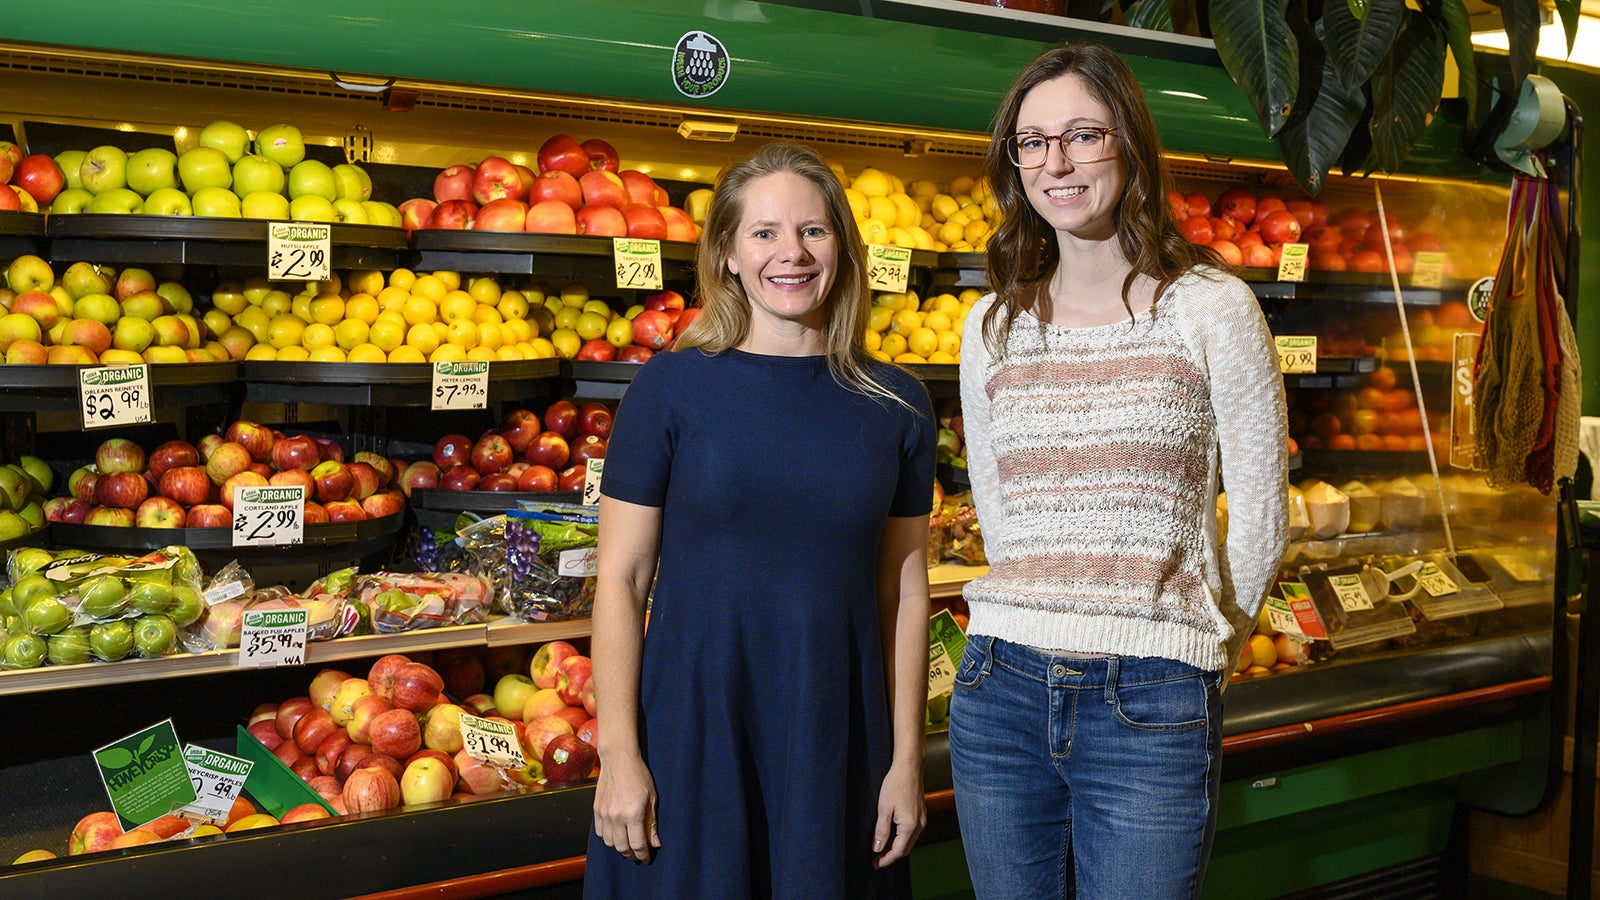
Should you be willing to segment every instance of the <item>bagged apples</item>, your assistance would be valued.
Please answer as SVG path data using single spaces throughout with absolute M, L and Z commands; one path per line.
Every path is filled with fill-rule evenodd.
M 212 578 L 205 593 L 207 600 L 212 601 L 203 620 L 184 636 L 184 645 L 194 652 L 237 647 L 241 639 L 244 612 L 250 610 L 309 608 L 307 639 L 313 641 L 322 641 L 357 632 L 362 616 L 352 607 L 351 593 L 357 569 L 351 566 L 318 578 L 303 594 L 296 594 L 284 585 L 256 588 L 248 573 L 234 561 Z
M 506 568 L 510 575 L 509 589 L 502 603 L 508 612 L 526 621 L 551 621 L 589 616 L 593 606 L 598 525 L 598 507 L 556 503 L 528 505 L 524 500 L 525 508 L 507 512 L 505 528 Z
M 480 578 L 462 573 L 408 573 L 381 572 L 356 577 L 353 598 L 358 612 L 364 612 L 375 633 L 389 633 L 450 625 L 479 623 L 487 619 L 491 598 L 489 585 Z

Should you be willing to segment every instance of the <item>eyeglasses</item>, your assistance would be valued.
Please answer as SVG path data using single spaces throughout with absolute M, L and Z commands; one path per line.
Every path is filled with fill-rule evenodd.
M 1058 142 L 1065 158 L 1076 165 L 1098 162 L 1108 157 L 1105 151 L 1106 137 L 1118 130 L 1114 128 L 1081 127 L 1066 131 L 1059 135 L 1045 135 L 1034 132 L 1024 132 L 1013 135 L 1004 141 L 1008 155 L 1013 164 L 1022 169 L 1038 168 L 1046 163 L 1050 142 Z

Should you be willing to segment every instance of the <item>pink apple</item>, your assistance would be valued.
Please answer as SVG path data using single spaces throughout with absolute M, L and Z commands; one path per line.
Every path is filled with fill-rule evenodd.
M 588 656 L 573 656 L 565 659 L 559 664 L 558 695 L 568 706 L 582 707 L 582 690 L 592 677 L 592 662 Z
M 379 713 L 373 717 L 369 727 L 369 734 L 374 752 L 398 758 L 406 758 L 421 748 L 421 730 L 416 716 L 413 711 L 396 707 Z
M 521 200 L 526 196 L 527 186 L 523 184 L 521 175 L 514 164 L 498 156 L 489 156 L 482 160 L 476 168 L 471 185 L 471 198 L 481 206 L 500 199 Z
M 576 212 L 577 233 L 598 236 L 627 237 L 627 222 L 619 207 L 607 206 L 584 206 Z
M 581 655 L 575 646 L 566 641 L 554 640 L 541 645 L 535 653 L 530 663 L 530 675 L 533 682 L 540 688 L 558 688 L 560 680 L 560 667 L 565 660 Z
M 135 526 L 143 528 L 180 528 L 185 527 L 186 514 L 183 506 L 174 500 L 164 496 L 153 496 L 146 499 L 135 509 Z
M 360 462 L 353 462 L 344 464 L 352 479 L 352 485 L 349 497 L 353 499 L 362 500 L 376 492 L 379 486 L 379 477 L 377 472 L 368 464 Z
M 295 469 L 310 470 L 320 461 L 320 451 L 317 444 L 311 437 L 304 435 L 292 435 L 273 442 L 270 453 L 270 460 L 273 467 L 280 471 Z
M 420 461 L 407 466 L 400 478 L 400 483 L 405 496 L 410 497 L 415 489 L 430 489 L 438 487 L 441 473 L 439 467 L 430 461 Z
M 469 200 L 459 199 L 451 199 L 440 203 L 431 214 L 426 227 L 430 229 L 449 230 L 468 230 L 473 229 L 478 209 L 476 204 Z
M 621 178 L 617 173 L 601 169 L 595 169 L 585 173 L 578 179 L 585 205 L 621 207 L 627 203 L 629 199 L 627 190 Z
M 668 235 L 666 221 L 656 206 L 642 203 L 630 203 L 621 208 L 628 228 L 627 237 L 645 239 L 666 239 Z
M 354 477 L 345 463 L 326 459 L 311 470 L 310 475 L 316 485 L 316 500 L 325 505 L 348 498 L 355 485 Z
M 538 168 L 541 173 L 558 170 L 567 172 L 577 178 L 592 168 L 589 157 L 577 140 L 569 134 L 559 133 L 548 138 L 540 148 L 537 155 Z
M 628 202 L 656 207 L 666 204 L 668 200 L 666 192 L 649 176 L 637 170 L 630 169 L 620 171 L 619 176 L 625 187 Z
M 400 806 L 402 801 L 399 782 L 387 769 L 367 767 L 355 770 L 344 783 L 342 795 L 346 809 L 351 814 L 388 810 Z
M 450 703 L 441 703 L 428 709 L 422 718 L 423 742 L 425 747 L 435 749 L 452 754 L 462 749 L 463 743 L 460 722 L 460 716 L 464 710 L 460 706 Z
M 469 201 L 473 200 L 472 189 L 475 172 L 474 167 L 463 165 L 452 165 L 444 169 L 436 176 L 434 184 L 434 199 L 442 204 L 448 201 Z
M 530 207 L 524 222 L 524 231 L 531 233 L 552 234 L 578 234 L 577 223 L 573 209 L 560 201 L 547 200 L 536 203 Z
M 419 229 L 426 228 L 437 205 L 435 201 L 424 198 L 413 198 L 405 201 L 398 206 L 402 221 L 402 226 L 409 232 Z
M 391 700 L 397 708 L 418 712 L 427 709 L 437 703 L 444 688 L 443 678 L 431 667 L 418 662 L 409 662 L 397 669 L 394 675 Z
M 667 239 L 676 241 L 693 242 L 697 236 L 697 226 L 685 211 L 668 205 L 658 206 L 658 211 L 662 214 L 667 226 Z
M 267 479 L 255 471 L 247 470 L 235 474 L 224 481 L 220 488 L 220 498 L 221 504 L 231 510 L 235 502 L 237 488 L 245 487 L 263 487 L 268 485 Z
M 369 519 L 381 518 L 400 513 L 405 507 L 405 495 L 397 490 L 383 490 L 375 493 L 365 498 L 360 501 L 361 508 Z
M 197 467 L 202 463 L 198 448 L 186 441 L 174 440 L 159 445 L 149 456 L 148 471 L 158 479 L 167 471 L 180 467 Z
M 473 230 L 484 231 L 524 232 L 528 211 L 528 205 L 520 200 L 507 197 L 489 201 L 478 212 L 473 226 Z
M 412 662 L 409 658 L 401 654 L 390 654 L 377 659 L 370 668 L 367 678 L 373 694 L 385 699 L 392 699 L 395 679 L 401 667 Z
M 253 461 L 248 450 L 235 442 L 222 442 L 216 446 L 206 460 L 205 469 L 212 484 L 221 485 L 229 478 L 241 472 L 247 471 Z
M 95 499 L 102 506 L 131 510 L 135 509 L 145 500 L 149 493 L 149 482 L 138 472 L 114 472 L 100 475 L 95 481 Z
M 529 191 L 528 200 L 530 205 L 546 201 L 560 202 L 581 213 L 580 207 L 583 203 L 583 194 L 578 179 L 568 172 L 560 170 L 555 170 L 541 174 L 536 177 Z
M 546 746 L 555 738 L 562 735 L 571 736 L 576 732 L 574 726 L 565 719 L 554 715 L 550 715 L 525 722 L 522 734 L 522 745 L 525 756 L 530 759 L 539 759 L 543 756 Z
M 275 721 L 277 733 L 285 740 L 292 738 L 294 727 L 303 716 L 317 708 L 308 696 L 287 699 L 279 704 Z
M 567 705 L 556 688 L 544 688 L 537 690 L 527 698 L 527 702 L 522 710 L 521 717 L 522 721 L 532 721 L 536 719 L 554 715 Z
M 192 528 L 231 527 L 232 518 L 231 509 L 218 503 L 208 503 L 192 506 L 188 511 L 186 517 L 186 526 Z
M 499 792 L 506 789 L 509 785 L 500 770 L 480 762 L 463 750 L 455 755 L 459 785 L 474 795 L 485 795 Z
M 238 420 L 229 425 L 224 434 L 224 440 L 241 445 L 249 452 L 254 462 L 267 462 L 271 457 L 271 452 L 276 439 L 272 429 L 247 420 Z

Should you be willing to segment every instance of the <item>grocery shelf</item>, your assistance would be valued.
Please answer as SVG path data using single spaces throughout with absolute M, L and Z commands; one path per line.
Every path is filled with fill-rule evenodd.
M 62 523 L 54 523 L 53 538 L 58 545 L 95 550 L 152 550 L 174 545 L 183 545 L 196 552 L 224 550 L 246 556 L 263 553 L 304 552 L 285 546 L 235 547 L 232 542 L 232 529 L 227 527 L 183 528 L 145 528 Z M 356 522 L 332 522 L 305 525 L 302 548 L 310 546 L 340 547 L 387 540 L 403 528 L 405 515 L 392 515 Z
M 1398 475 L 1410 474 L 1428 470 L 1428 455 L 1426 450 L 1412 451 L 1377 451 L 1304 449 L 1302 453 L 1304 470 L 1316 474 L 1379 475 L 1391 474 Z
M 433 368 L 429 363 L 280 362 L 255 360 L 242 363 L 241 379 L 245 382 L 245 400 L 250 402 L 283 403 L 314 402 L 324 404 L 376 407 L 425 407 L 431 404 Z M 490 361 L 488 405 L 534 397 L 546 392 L 538 382 L 556 376 L 561 369 L 556 359 Z
M 47 229 L 52 259 L 58 262 L 85 260 L 98 263 L 139 264 L 168 263 L 239 266 L 266 269 L 268 222 L 264 220 L 175 216 L 74 214 L 48 217 Z M 394 269 L 409 261 L 410 249 L 404 229 L 384 226 L 332 224 L 330 234 L 331 267 L 338 269 L 355 268 Z
M 171 410 L 182 411 L 194 406 L 229 402 L 242 365 L 236 361 L 163 364 L 148 365 L 152 410 Z M 79 366 L 41 364 L 37 365 L 6 365 L 0 385 L 0 412 L 78 411 L 80 402 Z
M 499 617 L 490 621 L 486 628 L 486 645 L 492 647 L 541 643 L 553 640 L 567 640 L 589 637 L 591 630 L 591 620 L 586 618 L 536 623 L 519 622 L 507 617 Z
M 418 270 L 447 270 L 460 272 L 537 275 L 542 279 L 615 278 L 612 260 L 614 247 L 612 237 L 584 235 L 551 235 L 515 232 L 471 231 L 426 229 L 413 232 L 412 242 L 416 252 Z M 675 281 L 692 277 L 696 244 L 688 242 L 662 240 L 660 246 L 664 280 Z
M 954 563 L 942 563 L 928 568 L 930 588 L 930 597 L 936 599 L 959 598 L 966 583 L 988 573 L 989 569 L 987 565 L 972 566 Z
M 410 504 L 416 508 L 436 511 L 457 512 L 469 511 L 496 514 L 518 508 L 521 502 L 554 503 L 581 503 L 581 491 L 559 491 L 551 492 L 456 490 L 438 488 L 424 489 L 414 489 L 410 497 Z
M 42 214 L 11 211 L 0 211 L 0 259 L 10 259 L 20 255 L 38 253 L 45 236 L 45 218 Z

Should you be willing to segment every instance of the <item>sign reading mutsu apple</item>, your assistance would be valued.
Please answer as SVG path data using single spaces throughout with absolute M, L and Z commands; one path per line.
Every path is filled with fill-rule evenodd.
M 238 665 L 242 667 L 260 668 L 303 664 L 308 630 L 309 608 L 274 610 L 248 610 L 244 613 L 238 655 Z
M 614 263 L 617 287 L 623 289 L 661 290 L 663 286 L 660 241 L 655 239 L 620 238 L 614 238 Z
M 272 546 L 303 543 L 304 537 L 305 486 L 301 485 L 283 486 L 235 486 L 234 491 L 232 517 L 232 546 Z
M 516 729 L 511 723 L 493 721 L 464 713 L 459 716 L 463 747 L 471 757 L 486 765 L 520 771 L 526 766 Z
M 433 411 L 484 409 L 487 405 L 489 362 L 484 360 L 442 361 L 433 364 L 432 390 L 430 404 Z
M 869 286 L 871 290 L 895 293 L 905 292 L 909 277 L 911 250 L 907 248 L 876 244 L 869 244 L 867 248 L 868 252 L 868 266 Z
M 147 364 L 123 366 L 87 367 L 78 369 L 79 380 L 80 407 L 84 429 L 149 423 L 151 419 L 151 395 Z
M 268 224 L 268 280 L 321 281 L 330 278 L 331 242 L 331 225 L 324 223 L 286 223 L 274 222 Z

